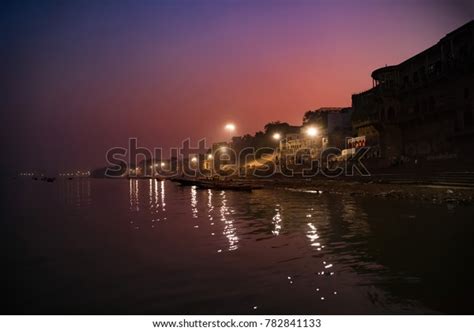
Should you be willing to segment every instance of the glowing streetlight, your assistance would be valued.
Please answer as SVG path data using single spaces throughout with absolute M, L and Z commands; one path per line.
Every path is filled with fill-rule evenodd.
M 165 162 L 161 162 L 161 167 L 164 167 L 165 166 Z
M 192 157 L 191 162 L 195 163 L 196 161 L 197 163 L 197 157 Z
M 230 132 L 234 132 L 236 128 L 236 127 L 233 123 L 229 123 L 225 125 L 225 130 L 229 131 Z
M 273 137 L 274 140 L 280 140 L 281 138 L 281 134 L 279 133 L 274 133 L 272 137 Z
M 306 130 L 306 134 L 310 137 L 314 137 L 318 135 L 318 132 L 317 128 L 313 127 L 308 127 Z
M 208 154 L 207 157 L 208 161 L 209 160 L 213 159 L 213 155 L 212 154 Z

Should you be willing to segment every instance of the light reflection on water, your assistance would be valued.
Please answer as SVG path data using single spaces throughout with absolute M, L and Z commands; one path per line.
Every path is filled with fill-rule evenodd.
M 166 210 L 165 193 L 165 181 L 161 181 L 160 183 L 161 193 L 161 201 L 162 211 L 165 212 Z M 159 190 L 155 191 L 158 192 L 158 191 Z
M 129 190 L 130 206 L 130 210 L 132 211 L 136 211 L 136 212 L 140 211 L 139 189 L 139 182 L 141 182 L 137 179 L 130 179 L 129 182 Z
M 272 232 L 275 236 L 278 236 L 280 233 L 281 229 L 282 225 L 281 227 L 282 220 L 280 212 L 280 206 L 281 205 L 277 204 L 275 206 L 275 214 L 272 219 L 273 221 L 274 228 Z
M 191 199 L 190 201 L 192 213 L 192 217 L 194 218 L 198 218 L 197 197 L 197 187 L 195 186 L 191 186 Z
M 83 179 L 50 185 L 43 183 L 24 183 L 11 212 L 11 219 L 17 222 L 28 222 L 28 226 L 16 229 L 29 245 L 23 251 L 25 263 L 36 260 L 38 255 L 55 262 L 36 266 L 35 277 L 43 278 L 44 288 L 62 286 L 74 291 L 71 280 L 81 283 L 94 278 L 90 293 L 78 288 L 76 295 L 88 301 L 97 302 L 97 307 L 111 307 L 109 311 L 94 308 L 90 313 L 148 312 L 153 313 L 250 313 L 257 307 L 259 313 L 417 313 L 443 311 L 470 312 L 469 302 L 473 287 L 467 280 L 470 266 L 458 273 L 455 266 L 473 255 L 471 236 L 474 231 L 469 221 L 473 213 L 472 207 L 447 208 L 443 206 L 424 205 L 326 194 L 316 191 L 260 190 L 250 193 L 181 187 L 171 182 L 148 180 L 91 180 Z M 76 305 L 65 296 L 59 306 L 56 301 L 49 303 L 51 308 L 74 312 Z M 117 286 L 99 285 L 107 279 L 116 279 Z M 56 222 L 76 217 L 80 222 Z M 438 271 L 442 260 L 445 265 L 446 271 Z M 143 304 L 135 305 L 136 295 Z M 121 301 L 112 300 L 118 295 L 122 297 Z M 45 189 L 57 194 L 44 194 Z M 49 246 L 62 249 L 47 250 Z M 32 304 L 30 312 L 37 312 Z
M 234 220 L 232 216 L 232 209 L 228 206 L 228 202 L 226 198 L 226 192 L 221 190 L 220 194 L 221 200 L 220 215 L 220 219 L 224 224 L 223 235 L 227 238 L 228 242 L 228 250 L 231 251 L 238 249 L 238 245 L 239 239 L 237 235 L 237 231 L 234 225 Z
M 91 184 L 90 180 L 81 178 L 74 180 L 65 180 L 57 183 L 58 187 L 60 187 L 59 191 L 63 200 L 69 205 L 73 205 L 78 208 L 89 206 L 92 202 L 91 191 Z

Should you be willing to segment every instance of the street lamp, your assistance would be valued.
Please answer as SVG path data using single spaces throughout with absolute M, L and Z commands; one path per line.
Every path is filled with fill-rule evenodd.
M 318 134 L 318 129 L 314 127 L 308 127 L 306 130 L 306 134 L 310 137 L 316 137 Z
M 274 133 L 272 137 L 273 137 L 274 140 L 280 140 L 281 138 L 281 134 L 279 133 Z
M 161 167 L 164 167 L 165 166 L 165 162 L 161 162 Z
M 195 163 L 196 161 L 197 163 L 197 157 L 192 157 L 191 162 Z
M 208 160 L 212 160 L 213 159 L 213 155 L 212 154 L 208 154 L 207 158 Z
M 225 125 L 225 130 L 230 132 L 234 132 L 236 128 L 236 127 L 233 123 L 229 123 Z

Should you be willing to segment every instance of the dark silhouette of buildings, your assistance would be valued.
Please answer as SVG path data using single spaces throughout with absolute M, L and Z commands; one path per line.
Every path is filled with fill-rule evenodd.
M 471 145 L 474 141 L 473 99 L 474 89 L 474 21 L 471 21 L 448 34 L 433 46 L 397 65 L 382 67 L 372 72 L 373 86 L 370 90 L 352 96 L 353 115 L 352 120 L 353 127 L 359 139 L 372 149 L 372 156 L 379 159 L 385 165 L 401 161 L 414 162 L 433 161 L 443 159 L 473 159 Z

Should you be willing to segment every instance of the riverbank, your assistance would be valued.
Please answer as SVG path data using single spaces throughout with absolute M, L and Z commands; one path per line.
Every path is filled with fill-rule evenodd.
M 268 178 L 232 177 L 232 181 L 245 183 L 266 188 L 283 188 L 298 191 L 306 191 L 321 194 L 335 194 L 355 196 L 370 196 L 388 199 L 406 200 L 405 199 L 421 201 L 436 204 L 446 204 L 465 205 L 474 204 L 474 188 L 471 177 L 464 182 L 441 182 L 434 180 L 415 180 L 410 176 L 405 175 L 390 179 L 385 178 L 383 179 L 378 175 L 367 177 L 346 177 L 330 178 L 318 176 L 309 178 L 295 177 L 287 177 L 276 175 Z M 151 178 L 138 177 L 135 179 L 149 179 Z
M 403 184 L 396 184 L 374 181 L 367 181 L 340 179 L 318 178 L 311 178 L 307 179 L 299 178 L 274 178 L 270 179 L 251 179 L 250 182 L 262 185 L 267 188 L 284 188 L 297 191 L 306 191 L 321 194 L 337 194 L 355 196 L 372 196 L 386 199 L 411 200 L 417 200 L 437 204 L 446 204 L 465 205 L 474 203 L 474 188 L 467 186 L 449 186 L 445 185 L 441 186 L 427 183 L 425 184 L 409 183 Z

